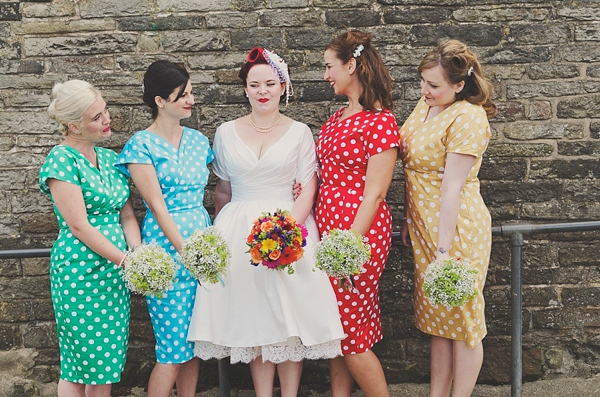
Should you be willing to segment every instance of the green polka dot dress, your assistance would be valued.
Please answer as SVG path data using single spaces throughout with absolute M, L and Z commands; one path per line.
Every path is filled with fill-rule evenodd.
M 55 206 L 55 211 L 60 229 L 57 239 L 52 248 L 50 269 L 51 293 L 55 314 L 60 352 L 60 378 L 70 382 L 88 384 L 111 384 L 119 381 L 126 361 L 130 316 L 130 294 L 122 280 L 119 266 L 98 255 L 76 238 Z M 51 196 L 47 183 L 49 178 L 65 181 L 81 187 L 90 224 L 103 233 L 115 246 L 124 251 L 127 247 L 120 221 L 120 211 L 129 197 L 129 187 L 126 177 L 113 166 L 118 156 L 110 149 L 96 148 L 98 168 L 94 167 L 78 150 L 59 144 L 51 150 L 40 170 L 40 186 L 42 191 Z

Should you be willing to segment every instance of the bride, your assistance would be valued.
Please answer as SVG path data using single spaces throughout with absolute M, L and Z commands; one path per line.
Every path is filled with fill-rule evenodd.
M 280 98 L 285 94 L 286 104 L 291 93 L 291 84 L 286 63 L 277 55 L 262 48 L 255 48 L 248 55 L 248 60 L 241 68 L 239 74 L 252 109 L 249 115 L 225 123 L 217 129 L 213 146 L 215 158 L 212 168 L 218 179 L 215 191 L 216 226 L 222 231 L 232 250 L 231 265 L 223 285 L 204 285 L 199 288 L 187 340 L 195 342 L 195 355 L 203 359 L 231 357 L 231 362 L 249 363 L 257 397 L 272 396 L 275 371 L 279 376 L 282 397 L 296 397 L 301 376 L 303 359 L 328 359 L 341 355 L 340 342 L 344 337 L 335 296 L 327 276 L 319 271 L 314 272 L 314 245 L 319 239 L 317 227 L 311 212 L 317 188 L 317 161 L 312 133 L 306 125 L 282 115 L 279 111 Z M 246 240 L 254 221 L 264 212 L 273 212 L 278 209 L 289 210 L 294 218 L 309 230 L 304 257 L 294 264 L 294 274 L 251 265 Z M 294 201 L 292 187 L 296 181 L 302 185 L 300 196 Z

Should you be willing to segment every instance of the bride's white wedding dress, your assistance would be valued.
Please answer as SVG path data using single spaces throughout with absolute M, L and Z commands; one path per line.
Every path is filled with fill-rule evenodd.
M 335 295 L 327 276 L 319 270 L 314 271 L 314 244 L 319 240 L 317 226 L 311 213 L 304 224 L 309 233 L 303 258 L 293 264 L 295 273 L 290 275 L 285 271 L 271 270 L 261 264 L 256 267 L 251 264 L 246 241 L 254 220 L 264 212 L 273 212 L 278 209 L 291 210 L 293 205 L 292 185 L 297 181 L 306 184 L 315 174 L 318 167 L 314 141 L 309 128 L 304 124 L 294 121 L 286 133 L 259 158 L 237 134 L 234 120 L 220 126 L 216 133 L 213 146 L 214 156 L 213 171 L 219 178 L 231 182 L 232 200 L 221 209 L 213 224 L 221 230 L 232 251 L 231 264 L 227 275 L 223 278 L 224 284 L 204 284 L 198 288 L 192 319 L 187 339 L 195 342 L 195 355 L 203 359 L 231 357 L 231 362 L 249 362 L 261 355 L 263 361 L 277 363 L 310 359 L 331 358 L 341 355 L 340 340 L 344 338 Z

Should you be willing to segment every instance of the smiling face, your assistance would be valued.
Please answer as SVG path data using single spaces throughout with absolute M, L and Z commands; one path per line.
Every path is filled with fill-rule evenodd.
M 464 86 L 464 81 L 454 84 L 449 83 L 446 79 L 443 68 L 439 65 L 428 69 L 421 70 L 421 93 L 425 98 L 425 103 L 431 107 L 438 107 L 446 108 L 456 101 L 456 94 L 462 90 Z
M 325 51 L 324 58 L 325 66 L 326 68 L 324 76 L 324 80 L 328 81 L 334 89 L 335 94 L 340 95 L 346 94 L 351 82 L 351 62 L 352 60 L 345 64 L 338 58 L 334 50 L 329 49 Z
M 175 88 L 167 100 L 162 100 L 158 103 L 159 109 L 159 115 L 182 119 L 190 117 L 192 112 L 191 109 L 195 102 L 192 92 L 192 86 L 190 81 L 188 80 L 181 97 L 177 98 L 182 87 Z
M 278 109 L 281 96 L 285 91 L 285 83 L 280 83 L 278 76 L 268 64 L 256 64 L 248 71 L 247 78 L 247 83 L 245 90 L 253 110 L 262 113 L 266 113 Z
M 111 136 L 110 121 L 110 117 L 106 103 L 100 95 L 95 102 L 87 108 L 83 115 L 81 123 L 77 124 L 73 123 L 69 123 L 69 133 L 74 137 L 85 140 L 93 144 L 94 143 L 107 139 Z

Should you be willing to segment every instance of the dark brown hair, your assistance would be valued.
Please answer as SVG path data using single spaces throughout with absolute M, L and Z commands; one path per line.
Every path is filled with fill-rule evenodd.
M 175 101 L 182 97 L 190 77 L 183 64 L 175 63 L 165 60 L 160 60 L 152 63 L 148 68 L 144 75 L 143 84 L 143 101 L 152 109 L 152 118 L 156 119 L 158 112 L 158 107 L 155 101 L 155 97 L 159 96 L 166 101 L 176 88 L 180 88 Z
M 475 53 L 468 49 L 465 44 L 457 40 L 445 40 L 440 42 L 438 46 L 424 57 L 418 68 L 419 73 L 423 71 L 440 65 L 444 72 L 446 81 L 452 84 L 456 84 L 462 81 L 465 83 L 463 88 L 456 96 L 457 100 L 466 100 L 473 104 L 482 106 L 486 112 L 488 118 L 493 117 L 496 113 L 496 105 L 492 103 L 490 98 L 493 92 L 493 86 L 483 75 L 481 66 Z
M 242 65 L 238 74 L 239 78 L 243 81 L 244 88 L 247 86 L 247 77 L 250 70 L 254 65 L 263 64 L 268 64 L 267 60 L 264 57 L 263 53 L 260 48 L 254 48 L 249 52 L 248 56 L 248 60 Z
M 351 59 L 355 57 L 357 64 L 357 72 L 359 80 L 363 86 L 363 91 L 359 99 L 359 103 L 365 108 L 372 111 L 377 111 L 375 104 L 378 102 L 385 109 L 393 109 L 392 93 L 392 81 L 380 55 L 376 48 L 372 46 L 371 42 L 372 38 L 370 34 L 357 30 L 353 30 L 342 34 L 335 38 L 325 49 L 335 51 L 336 56 L 345 64 Z M 358 56 L 354 57 L 354 53 L 360 44 L 364 47 Z

